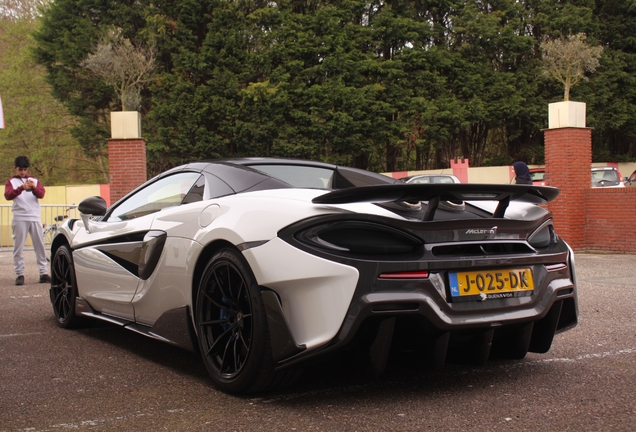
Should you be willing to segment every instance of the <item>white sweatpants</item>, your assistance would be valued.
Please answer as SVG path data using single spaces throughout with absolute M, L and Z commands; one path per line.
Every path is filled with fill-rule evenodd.
M 23 253 L 24 245 L 27 239 L 27 235 L 30 235 L 36 256 L 36 259 L 40 275 L 48 274 L 47 266 L 46 253 L 43 237 L 43 227 L 41 222 L 16 221 L 12 221 L 14 248 L 13 256 L 14 260 L 14 269 L 17 276 L 24 275 L 24 258 Z

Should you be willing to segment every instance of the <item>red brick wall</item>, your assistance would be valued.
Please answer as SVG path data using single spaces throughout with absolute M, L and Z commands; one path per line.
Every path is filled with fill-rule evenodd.
M 120 198 L 147 180 L 146 155 L 146 143 L 144 139 L 108 139 L 109 156 L 110 196 L 111 203 L 115 202 Z
M 546 169 L 546 184 L 560 188 L 562 192 L 557 199 L 548 205 L 548 209 L 553 213 L 556 231 L 576 251 L 626 253 L 636 253 L 636 227 L 633 218 L 636 208 L 636 187 L 624 188 L 591 188 L 590 180 L 591 154 L 591 128 L 560 128 L 544 130 Z
M 585 213 L 586 217 L 586 233 L 587 239 L 585 251 L 592 252 L 636 253 L 636 221 L 633 217 L 636 213 L 636 187 L 629 187 L 625 188 L 590 188 L 587 194 Z

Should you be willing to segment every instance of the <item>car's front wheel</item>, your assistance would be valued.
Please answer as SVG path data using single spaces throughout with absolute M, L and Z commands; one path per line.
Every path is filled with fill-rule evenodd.
M 72 254 L 68 246 L 62 245 L 56 250 L 51 263 L 51 280 L 50 297 L 57 323 L 64 328 L 74 328 L 79 327 L 82 323 L 82 318 L 75 313 L 75 306 L 77 294 L 77 288 Z
M 274 369 L 267 318 L 259 288 L 249 266 L 239 252 L 230 248 L 219 250 L 211 259 L 203 272 L 198 291 L 195 318 L 200 350 L 206 367 L 214 383 L 223 390 L 234 393 L 251 393 L 273 388 L 275 383 L 281 383 L 285 381 Z M 290 374 L 284 370 L 282 374 Z

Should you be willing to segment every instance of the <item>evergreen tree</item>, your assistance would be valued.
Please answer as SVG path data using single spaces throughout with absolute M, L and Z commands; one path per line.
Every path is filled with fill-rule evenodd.
M 596 1 L 595 16 L 598 16 L 600 30 L 596 37 L 606 47 L 599 67 L 586 83 L 581 84 L 576 95 L 587 104 L 587 125 L 593 129 L 593 161 L 619 161 L 636 160 L 636 77 L 636 30 L 633 23 L 636 18 L 636 9 L 633 3 L 619 0 Z
M 78 119 L 72 130 L 88 155 L 103 154 L 108 133 L 108 112 L 119 107 L 113 89 L 81 66 L 107 30 L 118 27 L 134 46 L 154 45 L 157 49 L 156 71 L 148 88 L 140 94 L 144 136 L 148 142 L 150 174 L 190 160 L 240 156 L 276 156 L 315 159 L 383 171 L 447 167 L 451 158 L 469 157 L 473 166 L 524 159 L 531 163 L 542 163 L 543 128 L 547 126 L 547 103 L 562 99 L 562 87 L 541 77 L 540 43 L 545 37 L 556 38 L 584 32 L 591 45 L 608 45 L 597 72 L 572 90 L 572 99 L 588 102 L 588 124 L 594 128 L 595 154 L 635 156 L 632 115 L 634 66 L 629 20 L 635 12 L 618 0 L 564 0 L 524 0 L 461 1 L 457 0 L 307 0 L 259 1 L 185 0 L 176 2 L 73 0 L 55 0 L 43 17 L 41 29 L 36 33 L 38 62 L 46 67 L 55 97 Z

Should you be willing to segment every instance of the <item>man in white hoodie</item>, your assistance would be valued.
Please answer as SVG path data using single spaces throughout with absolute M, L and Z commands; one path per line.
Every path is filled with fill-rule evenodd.
M 50 283 L 51 279 L 47 270 L 46 252 L 44 243 L 39 199 L 44 198 L 45 188 L 37 179 L 28 175 L 30 164 L 28 157 L 24 156 L 19 156 L 15 159 L 14 166 L 15 175 L 8 180 L 5 185 L 5 199 L 13 201 L 12 209 L 13 213 L 13 219 L 12 223 L 14 246 L 14 269 L 17 276 L 15 285 L 24 285 L 24 266 L 23 247 L 28 235 L 30 235 L 35 252 L 40 275 L 39 283 Z

